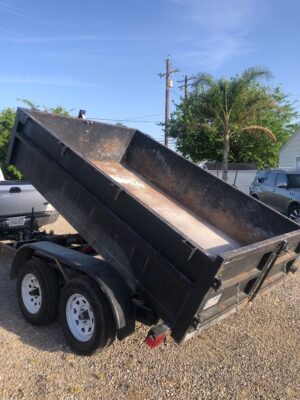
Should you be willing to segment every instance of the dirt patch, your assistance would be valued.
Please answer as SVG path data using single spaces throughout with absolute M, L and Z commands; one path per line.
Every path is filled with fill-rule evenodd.
M 121 342 L 116 341 L 105 353 L 90 357 L 83 357 L 73 354 L 62 334 L 58 321 L 46 327 L 35 327 L 26 322 L 20 312 L 17 304 L 14 281 L 9 278 L 11 259 L 6 257 L 0 257 L 0 400 L 23 399 L 36 399 L 55 400 L 59 399 L 106 400 L 162 400 L 166 399 L 187 400 L 300 400 L 299 376 L 300 298 L 300 273 L 290 276 L 270 292 L 258 297 L 254 302 L 218 324 L 202 332 L 199 337 L 192 339 L 182 346 L 178 346 L 169 337 L 165 345 L 154 350 L 150 350 L 143 344 L 148 328 L 138 323 L 136 333 Z M 71 226 L 60 218 L 52 227 L 64 234 L 70 232 Z

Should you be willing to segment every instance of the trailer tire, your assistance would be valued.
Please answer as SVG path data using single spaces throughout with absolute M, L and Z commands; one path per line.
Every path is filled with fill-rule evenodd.
M 102 351 L 114 341 L 116 334 L 116 329 L 113 314 L 107 298 L 98 286 L 92 280 L 87 277 L 71 279 L 61 290 L 59 310 L 61 326 L 64 334 L 71 347 L 78 353 L 84 355 L 89 355 L 93 353 Z
M 58 311 L 59 287 L 57 274 L 55 270 L 47 265 L 47 263 L 41 260 L 28 260 L 20 269 L 17 276 L 17 296 L 20 309 L 23 315 L 27 321 L 34 325 L 40 326 L 45 325 L 51 322 L 56 318 Z

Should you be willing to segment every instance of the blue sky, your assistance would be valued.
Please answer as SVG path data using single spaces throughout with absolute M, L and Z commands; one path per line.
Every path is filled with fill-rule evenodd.
M 300 2 L 295 0 L 177 0 L 75 1 L 0 0 L 0 40 L 1 52 L 0 75 L 0 109 L 9 106 L 15 107 L 21 104 L 17 99 L 26 98 L 38 104 L 50 107 L 61 105 L 68 109 L 74 109 L 74 115 L 81 108 L 87 109 L 87 117 L 121 120 L 130 120 L 123 123 L 162 139 L 161 128 L 155 124 L 163 120 L 164 104 L 164 82 L 157 74 L 164 71 L 164 61 L 169 53 L 175 67 L 183 71 L 174 75 L 174 87 L 171 94 L 172 101 L 178 101 L 180 93 L 176 80 L 182 79 L 182 75 L 206 71 L 216 76 L 231 76 L 248 67 L 258 65 L 268 67 L 274 75 L 272 85 L 281 84 L 286 92 L 290 93 L 292 100 L 300 99 L 300 74 L 299 51 L 300 27 L 299 21 Z

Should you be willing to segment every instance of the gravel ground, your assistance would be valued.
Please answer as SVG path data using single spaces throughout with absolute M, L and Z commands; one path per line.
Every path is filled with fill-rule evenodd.
M 300 322 L 299 303 L 300 273 L 289 277 L 271 291 L 257 298 L 255 302 L 202 333 L 199 337 L 192 339 L 180 348 L 169 337 L 166 344 L 154 350 L 149 350 L 143 343 L 148 329 L 138 324 L 135 334 L 121 342 L 116 342 L 104 353 L 89 357 L 83 357 L 73 354 L 63 338 L 58 321 L 44 328 L 33 327 L 23 319 L 17 305 L 15 291 L 15 282 L 9 281 L 10 259 L 2 257 L 0 261 L 0 399 L 120 399 L 135 400 L 184 399 L 223 399 L 230 400 L 287 399 L 300 400 L 299 376 L 300 368 L 299 354 L 300 338 Z M 70 232 L 72 228 L 60 219 L 55 227 L 57 232 Z

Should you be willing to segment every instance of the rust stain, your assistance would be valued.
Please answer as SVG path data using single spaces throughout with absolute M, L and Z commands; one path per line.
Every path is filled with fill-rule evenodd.
M 113 137 L 109 140 L 110 141 L 106 140 L 102 143 L 101 144 L 101 153 L 105 154 L 103 155 L 120 154 L 124 149 L 124 142 L 115 137 Z
M 140 201 L 183 234 L 202 248 L 213 254 L 217 254 L 241 247 L 239 243 L 234 240 L 223 232 L 207 222 L 191 213 L 181 205 L 168 196 L 156 187 L 152 185 L 147 181 L 118 163 L 115 162 L 90 160 L 95 166 L 108 175 L 117 183 L 123 187 L 131 194 L 135 196 Z
M 149 151 L 140 149 L 134 153 L 134 158 L 130 160 L 130 164 L 134 166 L 134 169 L 143 171 L 143 175 L 150 180 L 155 185 L 160 188 L 178 202 L 184 204 L 187 209 L 192 211 L 198 218 L 202 218 L 223 232 L 226 232 L 232 238 L 243 245 L 249 245 L 266 239 L 274 236 L 273 232 L 269 232 L 267 227 L 260 228 L 254 224 L 258 218 L 249 218 L 249 212 L 253 205 L 251 200 L 248 207 L 243 204 L 238 205 L 233 197 L 231 204 L 221 191 L 212 190 L 211 181 L 206 177 L 202 180 L 195 180 L 192 172 L 173 168 L 170 163 L 160 151 L 156 151 L 149 155 Z M 216 193 L 212 199 L 212 191 Z

